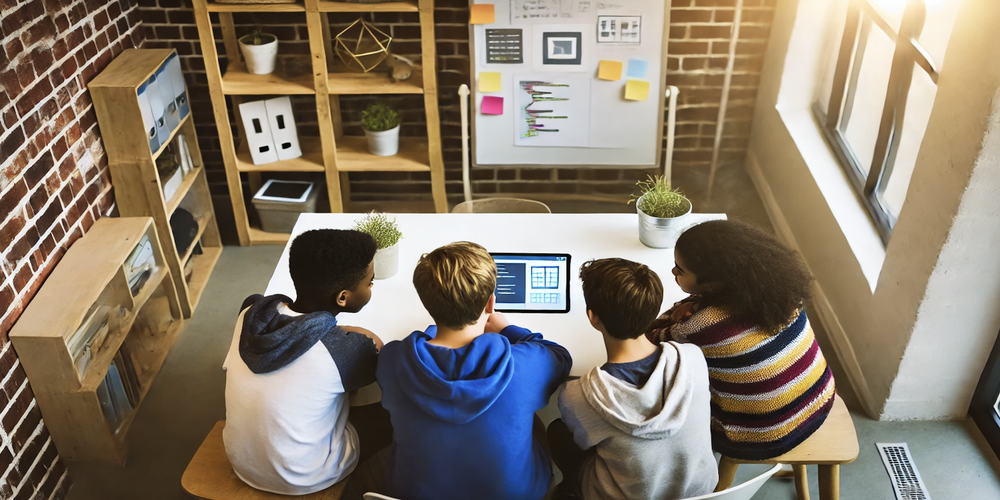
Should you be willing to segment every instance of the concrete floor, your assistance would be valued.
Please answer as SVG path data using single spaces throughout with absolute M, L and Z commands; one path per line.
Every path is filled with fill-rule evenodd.
M 128 435 L 129 459 L 126 468 L 97 464 L 69 463 L 69 471 L 74 485 L 68 495 L 68 500 L 165 499 L 177 500 L 188 498 L 181 488 L 180 479 L 186 465 L 215 422 L 225 418 L 224 393 L 224 373 L 220 368 L 230 342 L 239 306 L 247 295 L 263 292 L 282 250 L 279 246 L 226 247 L 195 315 L 183 332 L 139 411 Z M 957 422 L 879 422 L 855 413 L 854 418 L 862 451 L 857 461 L 841 469 L 841 490 L 843 499 L 890 500 L 895 497 L 874 445 L 878 442 L 908 442 L 916 463 L 932 497 L 938 499 L 964 498 L 973 499 L 1000 498 L 1000 465 L 971 421 Z M 795 498 L 794 487 L 789 479 L 773 479 L 766 484 L 754 499 L 790 500 Z M 629 211 L 628 207 L 563 202 L 551 204 L 557 212 L 599 211 Z M 763 209 L 751 200 L 727 211 L 758 221 Z M 737 477 L 738 483 L 762 470 L 762 466 L 742 466 Z M 810 475 L 813 498 L 819 498 L 814 468 Z

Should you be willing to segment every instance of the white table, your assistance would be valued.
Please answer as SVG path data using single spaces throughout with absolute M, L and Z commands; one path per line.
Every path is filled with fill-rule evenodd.
M 357 314 L 342 313 L 338 318 L 339 323 L 360 326 L 372 330 L 385 342 L 402 339 L 415 330 L 422 330 L 434 323 L 422 305 L 412 284 L 412 272 L 420 255 L 450 242 L 465 240 L 479 243 L 492 252 L 570 253 L 571 257 L 570 312 L 565 314 L 505 313 L 512 323 L 525 327 L 565 346 L 574 357 L 572 375 L 579 376 L 606 361 L 606 355 L 600 334 L 590 326 L 578 273 L 581 264 L 594 258 L 619 257 L 646 264 L 658 274 L 664 285 L 664 305 L 670 305 L 686 296 L 672 279 L 673 249 L 653 249 L 644 246 L 638 239 L 638 223 L 636 214 L 393 214 L 403 234 L 399 252 L 399 273 L 393 277 L 375 282 L 370 303 Z M 264 295 L 280 293 L 295 299 L 294 287 L 288 271 L 288 254 L 290 245 L 295 236 L 311 229 L 350 229 L 362 214 L 303 214 L 299 218 Z M 725 214 L 690 214 L 691 224 L 725 218 Z

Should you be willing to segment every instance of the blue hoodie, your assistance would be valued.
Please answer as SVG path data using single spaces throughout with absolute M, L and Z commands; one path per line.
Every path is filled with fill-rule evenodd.
M 566 378 L 572 365 L 571 357 L 565 348 L 521 327 L 508 326 L 499 334 L 485 333 L 466 346 L 456 349 L 427 344 L 436 334 L 436 326 L 431 326 L 424 332 L 416 331 L 403 340 L 387 343 L 380 353 L 376 376 L 382 390 L 382 404 L 389 411 L 394 431 L 394 445 L 387 469 L 386 486 L 388 494 L 410 500 L 538 500 L 544 497 L 551 479 L 551 468 L 540 437 L 533 434 L 534 413 L 546 405 L 550 397 Z

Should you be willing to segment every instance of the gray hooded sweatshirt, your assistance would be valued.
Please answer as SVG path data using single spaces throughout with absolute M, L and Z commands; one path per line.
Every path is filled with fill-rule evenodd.
M 580 473 L 585 500 L 675 500 L 712 493 L 718 481 L 717 468 L 711 445 L 710 424 L 710 395 L 707 364 L 699 346 L 665 341 L 660 358 L 648 382 L 641 388 L 618 379 L 596 366 L 579 380 L 569 381 L 559 399 L 559 406 L 565 423 L 573 433 L 575 442 L 583 449 L 596 448 L 596 453 L 585 462 Z

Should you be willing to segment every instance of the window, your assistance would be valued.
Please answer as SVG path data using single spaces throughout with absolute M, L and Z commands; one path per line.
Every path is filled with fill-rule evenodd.
M 836 24 L 828 72 L 813 108 L 828 140 L 875 223 L 884 242 L 888 241 L 902 206 L 934 101 L 939 70 L 955 18 L 958 0 L 842 0 L 838 12 L 844 15 Z

